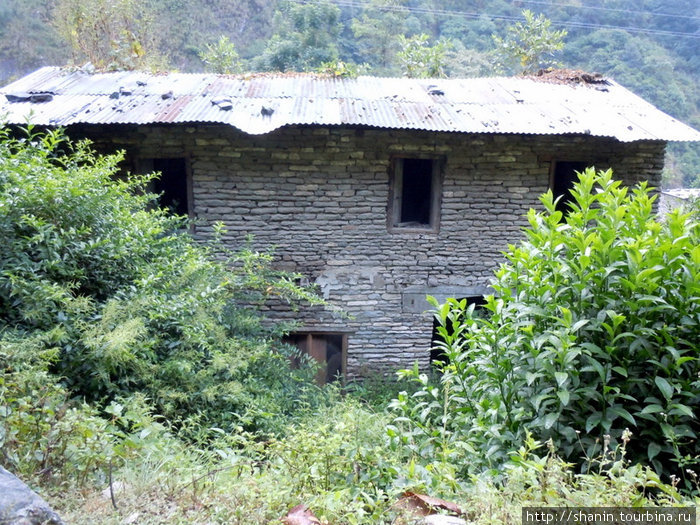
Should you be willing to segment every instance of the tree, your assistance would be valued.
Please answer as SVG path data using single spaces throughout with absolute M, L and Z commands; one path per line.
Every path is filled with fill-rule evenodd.
M 556 52 L 562 50 L 564 45 L 563 40 L 567 34 L 567 30 L 552 31 L 550 27 L 552 22 L 541 14 L 536 17 L 529 9 L 522 12 L 526 22 L 519 22 L 508 27 L 506 39 L 493 34 L 493 40 L 506 68 L 515 62 L 522 72 L 531 73 L 540 68 L 556 65 L 554 58 Z
M 316 0 L 309 3 L 300 4 L 292 1 L 283 1 L 275 14 L 274 26 L 278 29 L 268 42 L 263 54 L 256 62 L 258 68 L 269 71 L 311 71 L 319 67 L 324 63 L 336 61 L 338 57 L 337 41 L 340 31 L 339 17 L 340 11 L 337 7 L 325 0 Z
M 278 3 L 267 0 L 238 0 L 234 2 L 227 0 L 149 0 L 157 13 L 154 23 L 154 30 L 160 34 L 161 47 L 173 66 L 184 71 L 201 71 L 202 64 L 199 54 L 212 40 L 216 35 L 226 35 L 235 46 L 238 53 L 245 58 L 258 55 L 263 50 L 259 47 L 271 36 L 274 6 Z
M 655 216 L 651 192 L 644 183 L 629 193 L 608 171 L 597 173 L 588 168 L 574 188 L 567 216 L 557 209 L 551 191 L 541 198 L 545 212 L 529 211 L 525 241 L 508 247 L 506 261 L 496 273 L 483 311 L 478 314 L 463 301 L 450 300 L 436 309 L 442 350 L 448 359 L 441 381 L 441 394 L 426 386 L 413 409 L 415 424 L 429 427 L 424 435 L 453 435 L 462 449 L 480 451 L 482 468 L 504 462 L 529 434 L 543 441 L 551 438 L 558 454 L 573 462 L 593 461 L 625 440 L 628 427 L 636 437 L 626 446 L 629 461 L 653 464 L 658 473 L 686 477 L 686 469 L 700 467 L 700 413 L 700 358 L 697 345 L 700 335 L 700 216 L 676 211 L 662 221 Z M 431 408 L 429 399 L 448 399 L 448 406 Z M 447 430 L 441 419 L 446 412 L 451 415 Z M 433 412 L 432 423 L 426 424 L 427 412 Z
M 207 44 L 204 51 L 200 52 L 200 58 L 205 64 L 208 70 L 220 74 L 234 74 L 242 72 L 243 66 L 234 44 L 229 41 L 228 37 L 222 35 L 216 44 Z
M 399 36 L 399 42 L 402 50 L 397 53 L 397 57 L 401 65 L 402 69 L 403 75 L 412 78 L 445 77 L 446 54 L 452 45 L 448 42 L 444 41 L 439 41 L 432 46 L 428 45 L 429 36 L 425 33 L 411 37 Z
M 59 33 L 70 46 L 73 51 L 73 61 L 80 62 L 89 61 L 95 68 L 109 70 L 130 70 L 139 68 L 164 66 L 167 60 L 160 52 L 160 33 L 154 29 L 156 13 L 151 4 L 137 0 L 58 0 L 54 9 L 54 23 Z
M 28 72 L 44 64 L 65 62 L 69 54 L 67 47 L 50 23 L 52 8 L 51 4 L 40 0 L 6 0 L 0 3 L 0 85 L 4 85 L 5 81 L 10 77 Z
M 405 34 L 405 28 L 408 12 L 402 5 L 401 0 L 372 0 L 360 16 L 352 20 L 351 26 L 356 42 L 358 62 L 370 64 L 374 74 L 394 74 L 398 72 L 396 56 L 401 49 L 399 35 Z
M 445 69 L 449 77 L 457 77 L 462 78 L 491 76 L 495 74 L 494 60 L 493 53 L 482 52 L 472 49 L 465 48 L 461 41 L 453 41 L 452 47 L 447 51 Z

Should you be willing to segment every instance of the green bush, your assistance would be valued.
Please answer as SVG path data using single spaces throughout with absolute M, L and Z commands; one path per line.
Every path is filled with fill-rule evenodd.
M 137 454 L 146 453 L 164 444 L 172 444 L 165 427 L 152 416 L 150 406 L 143 396 L 135 395 L 125 399 L 115 400 L 102 410 L 81 400 L 72 398 L 71 394 L 48 369 L 57 356 L 57 350 L 47 343 L 45 334 L 27 335 L 5 331 L 0 339 L 0 448 L 3 465 L 23 478 L 47 485 L 80 486 L 92 480 L 104 485 L 111 470 L 119 468 Z
M 659 473 L 681 475 L 700 466 L 698 406 L 700 401 L 699 359 L 700 321 L 700 226 L 697 215 L 675 212 L 661 221 L 653 214 L 651 193 L 644 183 L 630 193 L 613 179 L 610 171 L 597 174 L 589 168 L 572 190 L 572 202 L 565 218 L 556 208 L 550 191 L 541 198 L 545 212 L 529 211 L 525 242 L 510 246 L 492 284 L 495 294 L 487 297 L 484 315 L 478 315 L 462 301 L 451 300 L 435 308 L 442 340 L 440 347 L 449 359 L 439 386 L 432 386 L 416 371 L 408 374 L 423 380 L 423 388 L 413 396 L 402 396 L 393 403 L 402 413 L 399 423 L 426 457 L 447 449 L 453 457 L 471 457 L 471 467 L 501 466 L 529 431 L 539 440 L 552 439 L 559 453 L 569 460 L 584 461 L 599 455 L 605 447 L 616 448 L 627 427 L 637 436 L 627 448 L 630 460 L 652 464 Z
M 309 366 L 291 370 L 284 345 L 276 343 L 277 332 L 263 327 L 256 305 L 271 295 L 288 300 L 316 300 L 311 293 L 294 285 L 295 276 L 271 270 L 271 256 L 244 248 L 232 254 L 218 244 L 207 246 L 194 242 L 185 230 L 186 221 L 155 206 L 157 197 L 144 191 L 150 177 L 116 177 L 121 154 L 96 156 L 86 143 L 72 143 L 59 132 L 36 133 L 30 129 L 24 138 L 12 138 L 8 130 L 0 131 L 0 294 L 0 334 L 9 331 L 44 343 L 36 350 L 56 349 L 50 371 L 60 378 L 69 394 L 105 406 L 110 400 L 138 392 L 147 396 L 157 412 L 176 424 L 192 418 L 202 425 L 274 432 L 284 426 L 284 418 L 302 405 L 313 405 L 323 401 Z

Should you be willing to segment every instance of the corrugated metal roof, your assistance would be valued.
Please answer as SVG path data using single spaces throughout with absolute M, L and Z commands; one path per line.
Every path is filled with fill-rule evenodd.
M 46 66 L 0 90 L 0 113 L 10 123 L 22 124 L 29 120 L 38 125 L 66 126 L 79 123 L 110 124 L 188 123 L 199 122 L 228 124 L 250 134 L 263 134 L 288 125 L 349 125 L 448 132 L 539 134 L 585 134 L 615 138 L 621 141 L 655 140 L 670 141 L 700 141 L 700 133 L 662 112 L 613 81 L 593 84 L 551 83 L 523 77 L 467 79 L 412 79 L 361 77 L 354 79 L 337 79 L 308 75 L 260 75 L 237 77 L 206 74 L 123 72 L 91 74 Z
M 700 188 L 677 188 L 673 189 L 661 190 L 661 194 L 666 194 L 679 199 L 686 200 L 692 199 L 696 199 L 700 198 Z

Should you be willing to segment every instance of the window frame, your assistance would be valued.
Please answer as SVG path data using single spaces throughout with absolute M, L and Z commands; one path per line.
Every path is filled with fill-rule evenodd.
M 441 213 L 442 192 L 444 173 L 445 158 L 441 156 L 420 154 L 403 154 L 401 155 L 393 155 L 390 160 L 389 173 L 389 197 L 387 209 L 387 227 L 389 232 L 404 233 L 439 233 Z M 401 213 L 403 193 L 403 164 L 405 159 L 428 160 L 432 161 L 430 208 L 428 224 L 422 225 L 401 222 Z
M 139 155 L 133 159 L 132 164 L 133 173 L 142 175 L 155 172 L 154 164 L 154 160 L 166 160 L 181 159 L 184 161 L 185 175 L 185 191 L 187 202 L 187 216 L 191 219 L 195 219 L 193 179 L 191 156 L 187 154 L 180 155 L 167 155 L 161 156 Z
M 319 360 L 321 349 L 317 341 L 325 338 L 331 336 L 340 338 L 341 346 L 340 378 L 341 384 L 344 384 L 347 376 L 347 354 L 349 333 L 329 330 L 305 330 L 303 329 L 291 332 L 283 338 L 283 342 L 297 347 L 299 351 L 318 361 L 321 365 L 316 375 L 316 383 L 321 386 L 332 382 L 333 378 L 328 378 L 327 359 L 327 353 L 325 354 L 324 361 Z M 303 344 L 296 344 L 290 340 L 298 337 L 300 341 L 303 340 Z

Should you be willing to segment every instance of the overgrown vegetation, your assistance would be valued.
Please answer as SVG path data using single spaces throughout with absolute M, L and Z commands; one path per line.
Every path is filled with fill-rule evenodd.
M 68 44 L 76 61 L 88 60 L 94 68 L 110 70 L 126 70 L 150 67 L 163 67 L 167 60 L 160 50 L 161 38 L 155 27 L 156 14 L 147 4 L 134 0 L 93 0 L 88 2 L 81 0 L 60 0 L 55 4 L 53 21 L 57 32 Z
M 565 217 L 557 208 L 550 191 L 541 198 L 545 212 L 529 211 L 525 242 L 510 247 L 492 285 L 494 290 L 479 315 L 463 301 L 452 300 L 436 306 L 442 350 L 448 359 L 439 384 L 433 385 L 416 370 L 405 373 L 420 382 L 423 388 L 412 396 L 401 395 L 394 406 L 403 412 L 395 437 L 412 446 L 422 458 L 465 464 L 462 475 L 502 465 L 529 433 L 544 441 L 548 439 L 565 459 L 586 465 L 595 457 L 619 446 L 629 429 L 637 437 L 626 448 L 630 461 L 653 465 L 657 473 L 682 479 L 684 488 L 691 489 L 700 466 L 698 404 L 700 400 L 700 360 L 697 347 L 700 337 L 700 225 L 697 214 L 675 212 L 660 222 L 652 210 L 653 199 L 644 183 L 630 193 L 607 172 L 597 174 L 591 169 L 580 175 Z
M 181 428 L 214 426 L 229 432 L 239 427 L 257 431 L 274 431 L 284 425 L 285 417 L 300 404 L 320 402 L 322 396 L 312 382 L 313 371 L 308 366 L 293 370 L 287 366 L 289 349 L 273 343 L 275 332 L 263 326 L 254 305 L 271 295 L 288 300 L 317 301 L 311 293 L 294 285 L 295 277 L 270 269 L 271 255 L 244 250 L 228 254 L 220 245 L 206 246 L 194 242 L 185 229 L 185 220 L 153 206 L 155 196 L 144 191 L 149 177 L 115 178 L 121 155 L 96 157 L 85 143 L 71 143 L 59 132 L 35 133 L 30 129 L 26 137 L 12 139 L 6 129 L 0 137 L 0 241 L 4 248 L 0 256 L 0 337 L 2 369 L 12 377 L 21 377 L 26 363 L 38 362 L 38 372 L 60 378 L 60 395 L 77 396 L 102 409 L 111 401 L 138 393 L 146 397 L 153 410 Z M 22 384 L 31 389 L 21 395 L 31 396 L 32 382 Z
M 477 524 L 518 523 L 522 505 L 572 506 L 691 505 L 695 502 L 682 496 L 672 485 L 663 483 L 653 471 L 641 466 L 630 466 L 625 459 L 625 446 L 602 455 L 588 473 L 580 474 L 558 456 L 555 450 L 529 437 L 514 454 L 500 482 L 487 474 L 453 481 L 444 472 L 405 457 L 404 453 L 387 445 L 383 430 L 390 419 L 386 413 L 376 413 L 347 397 L 288 428 L 287 437 L 261 443 L 238 436 L 233 443 L 225 436 L 211 443 L 212 449 L 200 450 L 185 446 L 178 440 L 157 428 L 135 448 L 127 464 L 114 473 L 111 492 L 106 481 L 95 490 L 74 491 L 67 501 L 64 491 L 56 500 L 68 522 L 78 524 L 118 524 L 129 518 L 140 524 L 278 524 L 290 508 L 303 501 L 324 524 L 349 525 L 415 523 L 416 519 L 394 504 L 406 490 L 421 491 L 451 499 L 467 510 L 470 522 Z M 113 494 L 117 510 L 110 501 Z
M 400 387 L 374 379 L 348 388 L 344 397 L 335 387 L 317 388 L 311 365 L 292 370 L 277 332 L 263 326 L 254 306 L 271 294 L 291 300 L 316 301 L 288 275 L 271 270 L 269 255 L 196 244 L 186 233 L 184 219 L 159 210 L 145 188 L 150 176 L 115 178 L 120 155 L 96 157 L 85 143 L 72 144 L 59 132 L 13 134 L 3 129 L 0 138 L 0 442 L 3 464 L 40 489 L 69 523 L 180 523 L 275 524 L 291 507 L 304 502 L 325 524 L 412 523 L 406 510 L 395 504 L 407 489 L 453 500 L 469 510 L 468 519 L 477 524 L 517 522 L 522 505 L 692 505 L 697 476 L 698 332 L 698 225 L 696 212 L 673 214 L 664 224 L 654 220 L 647 188 L 637 188 L 630 197 L 609 174 L 586 173 L 575 191 L 573 208 L 565 219 L 547 194 L 542 213 L 531 211 L 527 242 L 510 248 L 482 317 L 455 300 L 437 308 L 449 364 L 436 385 L 416 371 L 403 373 L 419 380 Z M 583 473 L 568 462 L 585 458 Z

